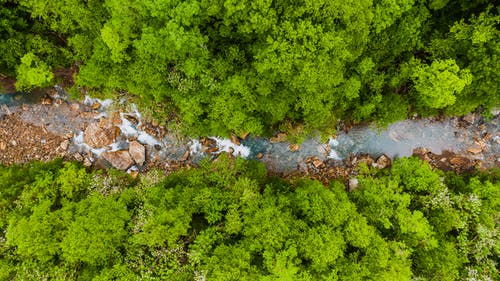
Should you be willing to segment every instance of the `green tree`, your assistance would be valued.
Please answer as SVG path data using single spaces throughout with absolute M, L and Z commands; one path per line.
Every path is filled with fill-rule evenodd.
M 68 227 L 67 233 L 62 240 L 61 245 L 63 258 L 70 263 L 83 262 L 92 265 L 103 265 L 112 264 L 121 257 L 120 251 L 124 244 L 127 233 L 126 225 L 130 219 L 130 215 L 127 210 L 125 205 L 121 203 L 111 196 L 107 197 L 97 194 L 93 194 L 76 204 L 71 204 L 66 207 L 64 218 Z
M 17 74 L 16 89 L 23 91 L 29 90 L 35 87 L 42 87 L 50 85 L 54 77 L 48 65 L 35 56 L 33 53 L 26 53 L 21 59 L 21 64 L 17 70 Z

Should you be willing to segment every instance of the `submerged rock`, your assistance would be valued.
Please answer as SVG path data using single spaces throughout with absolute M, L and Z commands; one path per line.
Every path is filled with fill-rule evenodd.
M 126 170 L 134 164 L 134 160 L 131 156 L 128 151 L 124 150 L 120 150 L 120 151 L 109 152 L 105 152 L 101 154 L 101 157 L 107 161 L 114 167 L 117 169 L 122 170 Z

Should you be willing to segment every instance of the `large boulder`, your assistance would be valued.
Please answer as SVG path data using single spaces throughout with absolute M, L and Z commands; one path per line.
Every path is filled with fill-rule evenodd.
M 143 165 L 144 161 L 145 163 L 146 155 L 146 150 L 144 146 L 138 142 L 136 141 L 131 141 L 129 144 L 129 153 L 135 162 L 136 163 L 139 165 Z
M 134 160 L 131 156 L 128 151 L 124 150 L 120 150 L 120 151 L 109 152 L 105 152 L 100 156 L 107 161 L 115 168 L 121 170 L 126 170 L 134 164 Z
M 96 123 L 92 123 L 85 128 L 84 137 L 84 142 L 94 148 L 101 148 L 105 146 L 109 145 L 115 142 L 120 133 L 120 129 L 114 126 L 110 127 L 103 127 Z

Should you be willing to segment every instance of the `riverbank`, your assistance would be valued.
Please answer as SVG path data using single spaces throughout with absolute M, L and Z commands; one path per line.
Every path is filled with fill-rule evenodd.
M 287 176 L 304 175 L 327 182 L 333 179 L 343 179 L 347 181 L 354 176 L 360 163 L 382 168 L 390 166 L 391 158 L 415 155 L 439 169 L 465 172 L 475 168 L 500 167 L 500 118 L 497 111 L 488 122 L 478 114 L 441 120 L 427 119 L 407 120 L 393 124 L 383 131 L 367 127 L 354 127 L 347 133 L 340 133 L 325 143 L 313 138 L 299 145 L 284 142 L 282 133 L 271 139 L 247 136 L 239 137 L 234 135 L 229 139 L 210 137 L 193 140 L 184 138 L 153 121 L 145 120 L 137 108 L 126 101 L 99 100 L 88 97 L 78 102 L 67 100 L 61 89 L 57 88 L 51 95 L 40 96 L 38 100 L 28 99 L 26 104 L 21 99 L 16 102 L 0 105 L 0 162 L 4 164 L 22 163 L 36 160 L 49 161 L 58 157 L 82 162 L 86 167 L 115 168 L 134 174 L 154 168 L 159 168 L 167 172 L 186 166 L 194 165 L 205 157 L 217 158 L 221 153 L 258 160 L 266 164 L 271 173 Z

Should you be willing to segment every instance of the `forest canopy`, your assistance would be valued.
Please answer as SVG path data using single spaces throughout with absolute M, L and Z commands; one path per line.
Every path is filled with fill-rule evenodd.
M 500 103 L 500 13 L 496 1 L 440 0 L 273 1 L 267 0 L 214 1 L 198 0 L 145 1 L 115 0 L 96 1 L 0 0 L 0 53 L 0 74 L 7 76 L 16 76 L 19 91 L 54 83 L 51 71 L 77 65 L 76 86 L 100 93 L 116 94 L 124 92 L 137 96 L 139 101 L 150 107 L 175 110 L 186 124 L 199 134 L 252 133 L 260 134 L 268 132 L 271 127 L 287 122 L 326 132 L 333 128 L 338 120 L 391 122 L 415 113 L 422 115 L 447 114 L 464 114 L 479 107 L 490 108 Z M 166 110 L 154 110 L 161 118 L 167 115 Z
M 204 161 L 199 168 L 183 169 L 166 177 L 157 171 L 151 171 L 137 179 L 113 170 L 88 171 L 79 164 L 59 161 L 0 167 L 0 280 L 205 280 L 324 280 L 498 280 L 500 193 L 500 175 L 499 170 L 460 176 L 433 170 L 424 162 L 415 158 L 398 159 L 388 170 L 359 168 L 359 189 L 347 193 L 344 183 L 334 182 L 328 186 L 308 179 L 284 180 L 267 175 L 264 165 L 257 162 L 229 158 L 223 155 L 213 162 Z

